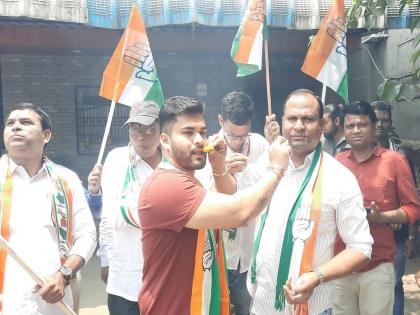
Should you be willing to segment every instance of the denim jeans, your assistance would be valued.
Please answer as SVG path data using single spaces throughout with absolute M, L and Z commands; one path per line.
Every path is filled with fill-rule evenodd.
M 396 244 L 397 248 L 395 257 L 394 258 L 394 265 L 396 281 L 395 283 L 394 300 L 393 315 L 404 315 L 404 291 L 402 278 L 405 272 L 405 257 L 404 253 L 405 247 L 405 239 L 401 240 L 396 240 Z
M 247 289 L 246 282 L 247 276 L 247 272 L 239 273 L 239 266 L 237 270 L 228 270 L 228 275 L 230 294 L 230 300 L 231 304 L 235 307 L 235 315 L 249 315 L 250 311 L 251 297 Z

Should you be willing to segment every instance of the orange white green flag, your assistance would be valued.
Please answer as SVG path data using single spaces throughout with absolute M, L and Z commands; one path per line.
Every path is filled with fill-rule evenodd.
M 103 97 L 125 105 L 130 106 L 136 102 L 144 100 L 153 101 L 162 108 L 164 99 L 160 82 L 158 77 L 151 50 L 143 21 L 137 8 L 134 4 L 132 7 L 128 24 L 103 74 L 103 78 L 99 95 Z
M 342 97 L 345 102 L 348 103 L 348 85 L 347 62 L 346 39 L 346 28 L 344 4 L 344 0 L 334 0 L 331 9 L 325 17 L 319 30 L 308 51 L 301 70 L 305 73 L 329 87 Z
M 263 42 L 267 35 L 265 8 L 265 0 L 249 0 L 245 14 L 238 31 L 233 42 L 230 55 L 233 60 L 236 64 L 238 69 L 237 75 L 238 77 L 250 75 L 261 70 L 262 66 L 262 54 Z

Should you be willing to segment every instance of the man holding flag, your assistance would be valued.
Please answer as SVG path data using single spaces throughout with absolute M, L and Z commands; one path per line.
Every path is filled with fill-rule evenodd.
M 344 276 L 358 269 L 369 261 L 372 243 L 361 193 L 355 177 L 344 167 L 328 154 L 323 154 L 320 139 L 323 129 L 323 106 L 321 100 L 312 91 L 301 89 L 293 92 L 287 97 L 284 107 L 284 115 L 282 120 L 283 134 L 290 144 L 291 150 L 288 167 L 283 179 L 277 187 L 270 204 L 261 219 L 254 245 L 251 270 L 248 274 L 248 288 L 253 298 L 251 314 L 264 315 L 290 314 L 291 308 L 295 308 L 295 314 L 305 315 L 312 314 L 332 315 L 334 283 L 330 281 Z M 333 258 L 333 247 L 337 230 L 347 245 L 347 249 Z
M 98 160 L 98 165 L 101 161 L 116 102 L 126 105 L 131 107 L 129 118 L 125 124 L 128 128 L 129 134 L 129 142 L 128 146 L 117 148 L 109 153 L 104 164 L 102 178 L 103 200 L 103 208 L 100 226 L 100 248 L 97 253 L 101 258 L 101 277 L 107 285 L 109 315 L 138 315 L 140 311 L 137 300 L 141 285 L 143 258 L 139 244 L 141 234 L 137 208 L 139 192 L 145 180 L 161 161 L 161 152 L 159 142 L 159 125 L 158 116 L 159 110 L 163 104 L 163 95 L 143 21 L 135 5 L 133 5 L 127 27 L 116 48 L 113 55 L 104 72 L 100 91 L 100 95 L 112 101 L 110 112 Z
M 50 118 L 46 112 L 36 105 L 29 103 L 22 103 L 15 106 L 7 118 L 3 135 L 7 153 L 0 158 L 0 173 L 1 199 L 0 215 L 1 234 L 24 263 L 46 281 L 43 285 L 36 283 L 18 261 L 2 247 L 0 251 L 0 313 L 7 315 L 25 314 L 38 315 L 59 315 L 70 314 L 61 309 L 57 303 L 62 300 L 71 307 L 73 306 L 71 283 L 78 272 L 90 258 L 96 248 L 96 235 L 95 226 L 86 200 L 80 180 L 74 172 L 49 160 L 44 153 L 44 149 L 51 139 L 52 127 Z
M 141 285 L 143 259 L 140 244 L 141 231 L 138 216 L 138 197 L 143 184 L 146 179 L 161 161 L 161 153 L 159 141 L 159 127 L 158 116 L 159 110 L 155 103 L 145 101 L 134 104 L 131 109 L 129 118 L 125 124 L 128 128 L 129 134 L 129 142 L 128 146 L 116 148 L 109 152 L 104 164 L 101 183 L 103 199 L 103 207 L 99 229 L 100 233 L 99 238 L 100 247 L 97 254 L 101 259 L 101 277 L 107 285 L 106 290 L 108 294 L 108 308 L 111 315 L 123 314 L 128 315 L 139 315 L 139 310 L 137 300 Z
M 168 98 L 159 115 L 161 131 L 160 141 L 164 156 L 162 163 L 146 181 L 140 195 L 139 210 L 142 232 L 142 245 L 144 257 L 143 284 L 139 299 L 142 315 L 166 314 L 171 315 L 225 315 L 229 314 L 229 300 L 221 231 L 212 229 L 242 226 L 263 209 L 283 175 L 287 165 L 289 147 L 280 136 L 270 147 L 271 168 L 267 169 L 259 182 L 232 195 L 208 191 L 194 178 L 195 170 L 201 169 L 205 166 L 207 157 L 204 148 L 208 143 L 214 149 L 208 153 L 217 191 L 224 191 L 230 178 L 225 162 L 226 154 L 226 144 L 221 136 L 217 135 L 207 138 L 203 103 L 196 99 L 180 96 Z

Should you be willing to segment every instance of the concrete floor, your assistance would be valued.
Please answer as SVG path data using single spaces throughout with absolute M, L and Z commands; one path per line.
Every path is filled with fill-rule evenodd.
M 80 315 L 109 315 L 106 303 L 106 299 L 105 286 L 100 279 L 100 265 L 98 257 L 94 256 L 89 262 L 82 272 L 81 306 Z M 417 269 L 420 269 L 420 256 L 412 260 L 407 260 L 406 269 L 406 274 L 403 279 L 404 280 L 405 296 L 405 315 L 420 315 L 420 290 L 415 283 L 414 278 L 414 274 Z

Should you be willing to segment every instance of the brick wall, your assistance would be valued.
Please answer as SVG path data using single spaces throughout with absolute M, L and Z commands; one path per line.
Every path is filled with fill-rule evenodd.
M 97 157 L 97 154 L 78 154 L 76 139 L 76 113 L 75 86 L 100 86 L 102 72 L 110 56 L 58 55 L 21 55 L 0 55 L 0 64 L 3 93 L 3 111 L 6 119 L 12 105 L 22 102 L 32 102 L 44 108 L 49 114 L 53 123 L 53 138 L 47 149 L 47 154 L 51 159 L 76 171 L 84 182 Z M 197 83 L 207 84 L 207 96 L 197 97 L 206 102 L 206 118 L 210 132 L 215 132 L 218 128 L 216 119 L 220 101 L 223 95 L 233 90 L 241 90 L 250 94 L 258 107 L 253 127 L 254 131 L 262 132 L 266 107 L 265 76 L 264 71 L 247 78 L 235 78 L 236 68 L 227 54 L 198 55 L 172 52 L 154 52 L 155 61 L 158 66 L 158 72 L 164 91 L 165 97 L 176 95 L 196 96 Z M 273 101 L 273 112 L 280 113 L 284 97 L 293 89 L 301 87 L 320 89 L 317 83 L 301 74 L 299 70 L 303 56 L 279 56 L 272 56 L 270 61 Z

